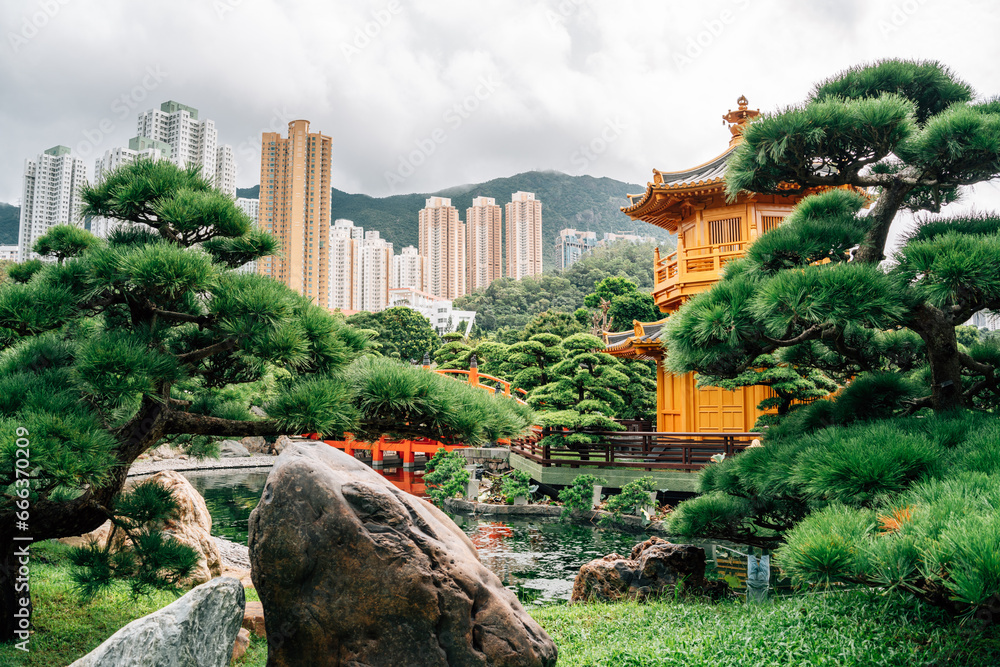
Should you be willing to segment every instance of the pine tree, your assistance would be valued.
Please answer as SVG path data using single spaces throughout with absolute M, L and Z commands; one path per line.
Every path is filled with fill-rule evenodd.
M 727 191 L 732 197 L 740 192 L 788 194 L 820 191 L 805 198 L 779 227 L 761 236 L 749 249 L 745 258 L 727 265 L 724 279 L 689 302 L 668 322 L 669 369 L 732 378 L 749 369 L 760 356 L 784 349 L 788 357 L 846 377 L 892 369 L 895 343 L 882 347 L 887 332 L 916 333 L 925 372 L 913 369 L 914 386 L 924 387 L 917 395 L 904 396 L 899 410 L 913 411 L 927 406 L 939 412 L 998 398 L 1000 347 L 982 342 L 965 351 L 957 344 L 956 328 L 980 310 L 1000 310 L 1000 218 L 992 215 L 924 218 L 888 266 L 882 266 L 890 226 L 902 210 L 939 213 L 943 205 L 958 199 L 961 187 L 1000 176 L 1000 100 L 977 100 L 971 88 L 939 63 L 892 61 L 851 69 L 818 85 L 803 105 L 759 118 L 745 129 L 744 138 L 727 165 Z
M 23 592 L 15 592 L 14 536 L 40 540 L 82 534 L 99 526 L 112 516 L 129 467 L 138 456 L 166 436 L 265 436 L 314 432 L 334 437 L 348 430 L 361 439 L 387 434 L 474 444 L 519 435 L 532 421 L 530 410 L 453 380 L 392 360 L 364 355 L 368 336 L 278 282 L 264 276 L 236 273 L 233 268 L 279 251 L 277 243 L 195 170 L 183 170 L 164 162 L 141 162 L 116 170 L 99 185 L 84 188 L 85 213 L 126 223 L 105 242 L 57 227 L 38 243 L 57 261 L 12 275 L 24 280 L 0 283 L 0 518 L 0 544 L 3 548 L 0 572 L 1 641 L 14 637 L 14 609 Z M 253 417 L 250 398 L 232 388 L 279 377 L 277 396 L 263 405 L 267 418 Z M 18 492 L 25 489 L 30 510 L 27 525 L 18 524 Z M 15 462 L 27 456 L 28 466 L 20 469 Z

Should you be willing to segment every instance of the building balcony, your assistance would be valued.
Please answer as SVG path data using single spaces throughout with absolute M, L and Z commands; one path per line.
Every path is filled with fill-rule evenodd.
M 729 262 L 744 255 L 747 242 L 730 242 L 728 243 L 689 247 L 680 246 L 677 250 L 662 258 L 657 257 L 655 264 L 653 295 L 657 305 L 666 312 L 674 311 L 685 298 L 703 290 L 710 284 L 720 280 L 723 267 Z

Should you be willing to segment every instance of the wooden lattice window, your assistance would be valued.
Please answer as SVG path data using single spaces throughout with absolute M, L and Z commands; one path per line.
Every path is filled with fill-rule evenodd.
M 761 215 L 761 234 L 766 233 L 778 227 L 784 219 L 784 216 L 768 215 Z
M 741 246 L 739 245 L 742 241 L 742 217 L 735 217 L 718 220 L 709 221 L 710 245 L 721 245 L 720 252 L 732 252 L 739 251 Z

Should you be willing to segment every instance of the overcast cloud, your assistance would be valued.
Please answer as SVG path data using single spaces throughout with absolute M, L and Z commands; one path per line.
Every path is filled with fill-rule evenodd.
M 216 123 L 220 141 L 236 148 L 241 188 L 258 183 L 260 132 L 284 129 L 290 119 L 303 118 L 334 140 L 333 186 L 374 195 L 427 191 L 538 169 L 605 176 L 640 184 L 649 180 L 652 168 L 675 170 L 696 165 L 722 152 L 729 137 L 720 118 L 742 93 L 764 111 L 801 101 L 814 83 L 854 64 L 886 57 L 937 59 L 948 64 L 983 95 L 1000 94 L 1000 6 L 988 0 L 820 1 L 721 0 L 716 2 L 478 1 L 443 0 L 354 2 L 309 0 L 4 0 L 0 9 L 0 140 L 0 201 L 19 201 L 23 160 L 59 143 L 85 158 L 92 176 L 94 159 L 135 134 L 136 114 L 170 99 L 193 106 Z M 975 197 L 978 208 L 1000 208 L 1000 194 L 994 185 L 979 186 Z

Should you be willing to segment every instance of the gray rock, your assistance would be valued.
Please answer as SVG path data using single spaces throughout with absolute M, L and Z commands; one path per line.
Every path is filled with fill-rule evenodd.
M 249 537 L 253 581 L 263 606 L 270 665 L 309 665 L 313 667 L 348 665 L 405 665 L 409 667 L 487 667 L 554 667 L 558 651 L 550 638 L 492 572 L 482 564 L 472 543 L 444 513 L 418 497 L 402 492 L 365 465 L 322 442 L 294 441 L 284 448 L 269 476 L 259 504 L 250 516 Z
M 240 443 L 246 447 L 251 454 L 265 454 L 269 453 L 271 448 L 266 439 L 260 436 L 249 436 L 241 439 Z
M 264 418 L 268 417 L 267 413 L 259 406 L 251 406 L 250 409 L 251 414 L 257 417 Z
M 225 667 L 229 664 L 236 638 L 243 622 L 245 602 L 244 589 L 238 580 L 231 578 L 216 578 L 193 589 L 170 605 L 128 624 L 87 655 L 72 663 L 69 667 Z
M 246 457 L 251 456 L 250 452 L 239 442 L 232 440 L 223 440 L 220 444 L 220 456 L 223 458 Z

